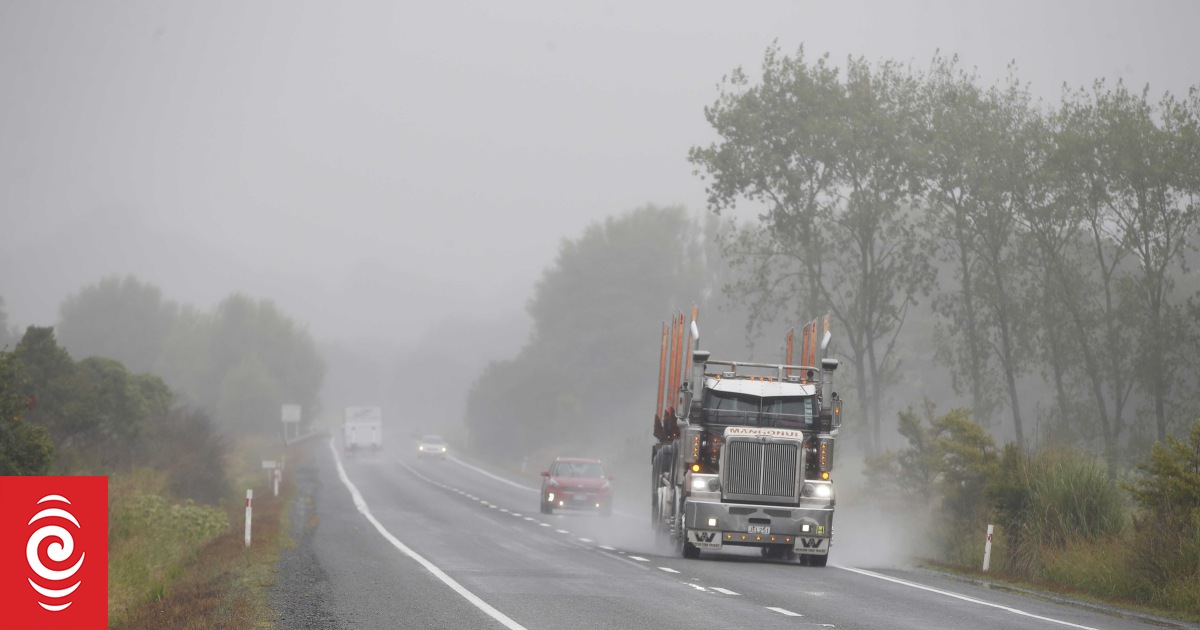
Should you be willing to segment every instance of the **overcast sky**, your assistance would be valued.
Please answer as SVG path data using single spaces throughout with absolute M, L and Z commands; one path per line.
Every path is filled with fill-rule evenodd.
M 588 223 L 647 204 L 682 204 L 697 214 L 704 210 L 703 186 L 686 160 L 687 148 L 713 140 L 701 110 L 715 99 L 720 78 L 737 65 L 756 69 L 772 40 L 790 53 L 803 43 L 810 57 L 829 52 L 840 65 L 847 55 L 928 63 L 937 50 L 957 55 L 991 82 L 1014 60 L 1036 94 L 1055 100 L 1062 82 L 1079 86 L 1101 77 L 1179 94 L 1200 83 L 1200 2 L 882 1 L 491 2 L 403 1 L 70 2 L 0 0 L 0 289 L 13 325 L 52 324 L 62 298 L 108 274 L 130 273 L 163 289 L 167 297 L 207 309 L 234 290 L 274 300 L 321 339 L 371 334 L 407 343 L 437 322 L 519 312 L 563 238 L 575 238 Z

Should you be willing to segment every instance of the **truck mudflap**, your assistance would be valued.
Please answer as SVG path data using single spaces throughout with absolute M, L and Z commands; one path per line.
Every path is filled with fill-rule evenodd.
M 684 506 L 687 528 L 687 542 L 702 550 L 719 550 L 725 545 L 748 546 L 790 546 L 795 553 L 807 555 L 828 555 L 832 541 L 833 507 L 809 507 L 732 504 L 687 499 Z

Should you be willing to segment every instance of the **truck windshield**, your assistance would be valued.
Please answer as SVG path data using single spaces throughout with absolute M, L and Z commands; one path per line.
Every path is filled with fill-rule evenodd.
M 776 397 L 763 397 L 737 393 L 706 390 L 703 399 L 704 423 L 717 424 L 805 429 L 813 426 L 813 396 Z

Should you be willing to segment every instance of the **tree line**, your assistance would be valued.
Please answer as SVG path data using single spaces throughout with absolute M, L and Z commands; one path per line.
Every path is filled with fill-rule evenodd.
M 208 314 L 164 299 L 158 288 L 131 277 L 109 277 L 64 300 L 57 326 L 30 326 L 20 335 L 8 327 L 6 314 L 0 307 L 0 325 L 6 342 L 0 348 L 0 474 L 46 474 L 50 472 L 108 471 L 146 465 L 171 471 L 179 495 L 215 501 L 226 491 L 224 478 L 228 436 L 239 433 L 275 436 L 280 430 L 280 404 L 298 402 L 314 413 L 325 366 L 309 335 L 270 302 L 233 294 Z
M 1116 461 L 1184 429 L 1200 414 L 1200 285 L 1190 273 L 1200 220 L 1200 93 L 1194 87 L 1185 98 L 1098 81 L 1088 88 L 1065 89 L 1057 104 L 1035 100 L 1015 72 L 989 86 L 953 58 L 935 57 L 927 69 L 852 58 L 840 69 L 826 56 L 808 61 L 802 48 L 790 56 L 771 46 L 756 77 L 738 68 L 724 79 L 718 99 L 704 111 L 720 140 L 691 149 L 690 159 L 703 177 L 713 213 L 758 213 L 723 241 L 722 251 L 741 273 L 730 294 L 751 306 L 756 320 L 813 309 L 830 311 L 846 339 L 842 345 L 868 432 L 860 436 L 868 452 L 880 451 L 890 391 L 912 380 L 900 360 L 921 361 L 903 339 L 916 314 L 925 316 L 933 362 L 981 424 L 1003 416 L 1019 447 L 1031 445 L 1030 411 L 1041 414 L 1039 443 L 1086 445 Z M 929 297 L 931 312 L 917 309 Z

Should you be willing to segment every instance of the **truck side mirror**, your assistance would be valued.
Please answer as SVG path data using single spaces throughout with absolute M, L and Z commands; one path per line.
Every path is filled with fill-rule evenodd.
M 545 477 L 549 477 L 549 472 L 547 471 L 542 471 L 541 474 L 541 476 Z

